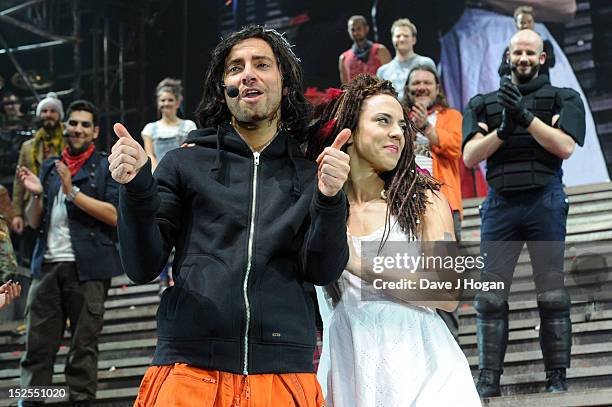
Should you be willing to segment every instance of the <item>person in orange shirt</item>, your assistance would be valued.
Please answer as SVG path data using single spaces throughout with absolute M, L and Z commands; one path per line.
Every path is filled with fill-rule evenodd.
M 463 214 L 460 177 L 461 137 L 462 116 L 460 112 L 449 107 L 440 85 L 439 77 L 435 69 L 428 65 L 418 65 L 410 71 L 405 86 L 405 103 L 409 110 L 409 116 L 418 131 L 416 142 L 417 166 L 426 169 L 437 179 L 443 183 L 441 190 L 448 200 L 452 210 L 456 239 L 460 241 L 461 222 Z
M 440 85 L 439 77 L 436 70 L 428 64 L 422 64 L 414 67 L 409 73 L 404 88 L 404 104 L 409 108 L 409 117 L 418 131 L 415 142 L 415 157 L 416 163 L 420 168 L 425 169 L 435 178 L 442 183 L 441 191 L 447 199 L 452 211 L 455 235 L 457 241 L 461 240 L 462 205 L 460 171 L 462 115 L 459 111 L 449 108 L 445 97 Z M 440 310 L 436 310 L 458 342 L 458 318 L 456 314 Z

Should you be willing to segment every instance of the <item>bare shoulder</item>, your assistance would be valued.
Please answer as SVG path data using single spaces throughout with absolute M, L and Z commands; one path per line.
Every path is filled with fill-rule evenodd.
M 426 195 L 428 202 L 424 215 L 423 234 L 422 239 L 427 241 L 450 240 L 451 236 L 454 241 L 454 229 L 451 209 L 448 201 L 444 194 L 439 191 L 434 192 L 427 190 Z
M 391 58 L 391 54 L 384 44 L 380 44 L 380 46 L 377 52 L 377 54 L 379 58 L 383 64 L 390 62 Z

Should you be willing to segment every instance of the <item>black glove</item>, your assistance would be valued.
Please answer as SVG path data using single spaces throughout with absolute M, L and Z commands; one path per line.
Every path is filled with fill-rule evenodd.
M 514 132 L 515 128 L 515 124 L 510 115 L 504 107 L 501 116 L 501 122 L 497 130 L 497 135 L 500 139 L 504 141 L 508 139 Z
M 535 117 L 525 106 L 525 101 L 518 88 L 509 81 L 504 81 L 497 94 L 498 102 L 508 113 L 511 116 L 515 123 L 527 129 Z

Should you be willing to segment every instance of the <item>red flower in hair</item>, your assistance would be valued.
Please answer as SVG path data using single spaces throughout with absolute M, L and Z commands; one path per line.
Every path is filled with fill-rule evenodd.
M 336 88 L 329 88 L 325 91 L 325 95 L 328 101 L 331 101 L 336 99 L 345 92 L 343 90 Z

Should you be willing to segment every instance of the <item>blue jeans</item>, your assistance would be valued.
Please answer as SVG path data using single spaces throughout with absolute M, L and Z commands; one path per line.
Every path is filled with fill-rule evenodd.
M 526 242 L 530 256 L 537 293 L 564 287 L 563 267 L 567 217 L 569 206 L 569 200 L 563 189 L 560 174 L 546 186 L 533 190 L 499 193 L 491 188 L 480 208 L 481 226 L 481 253 L 486 253 L 484 268 L 481 281 L 504 282 L 503 298 L 507 299 L 515 267 L 523 246 Z

